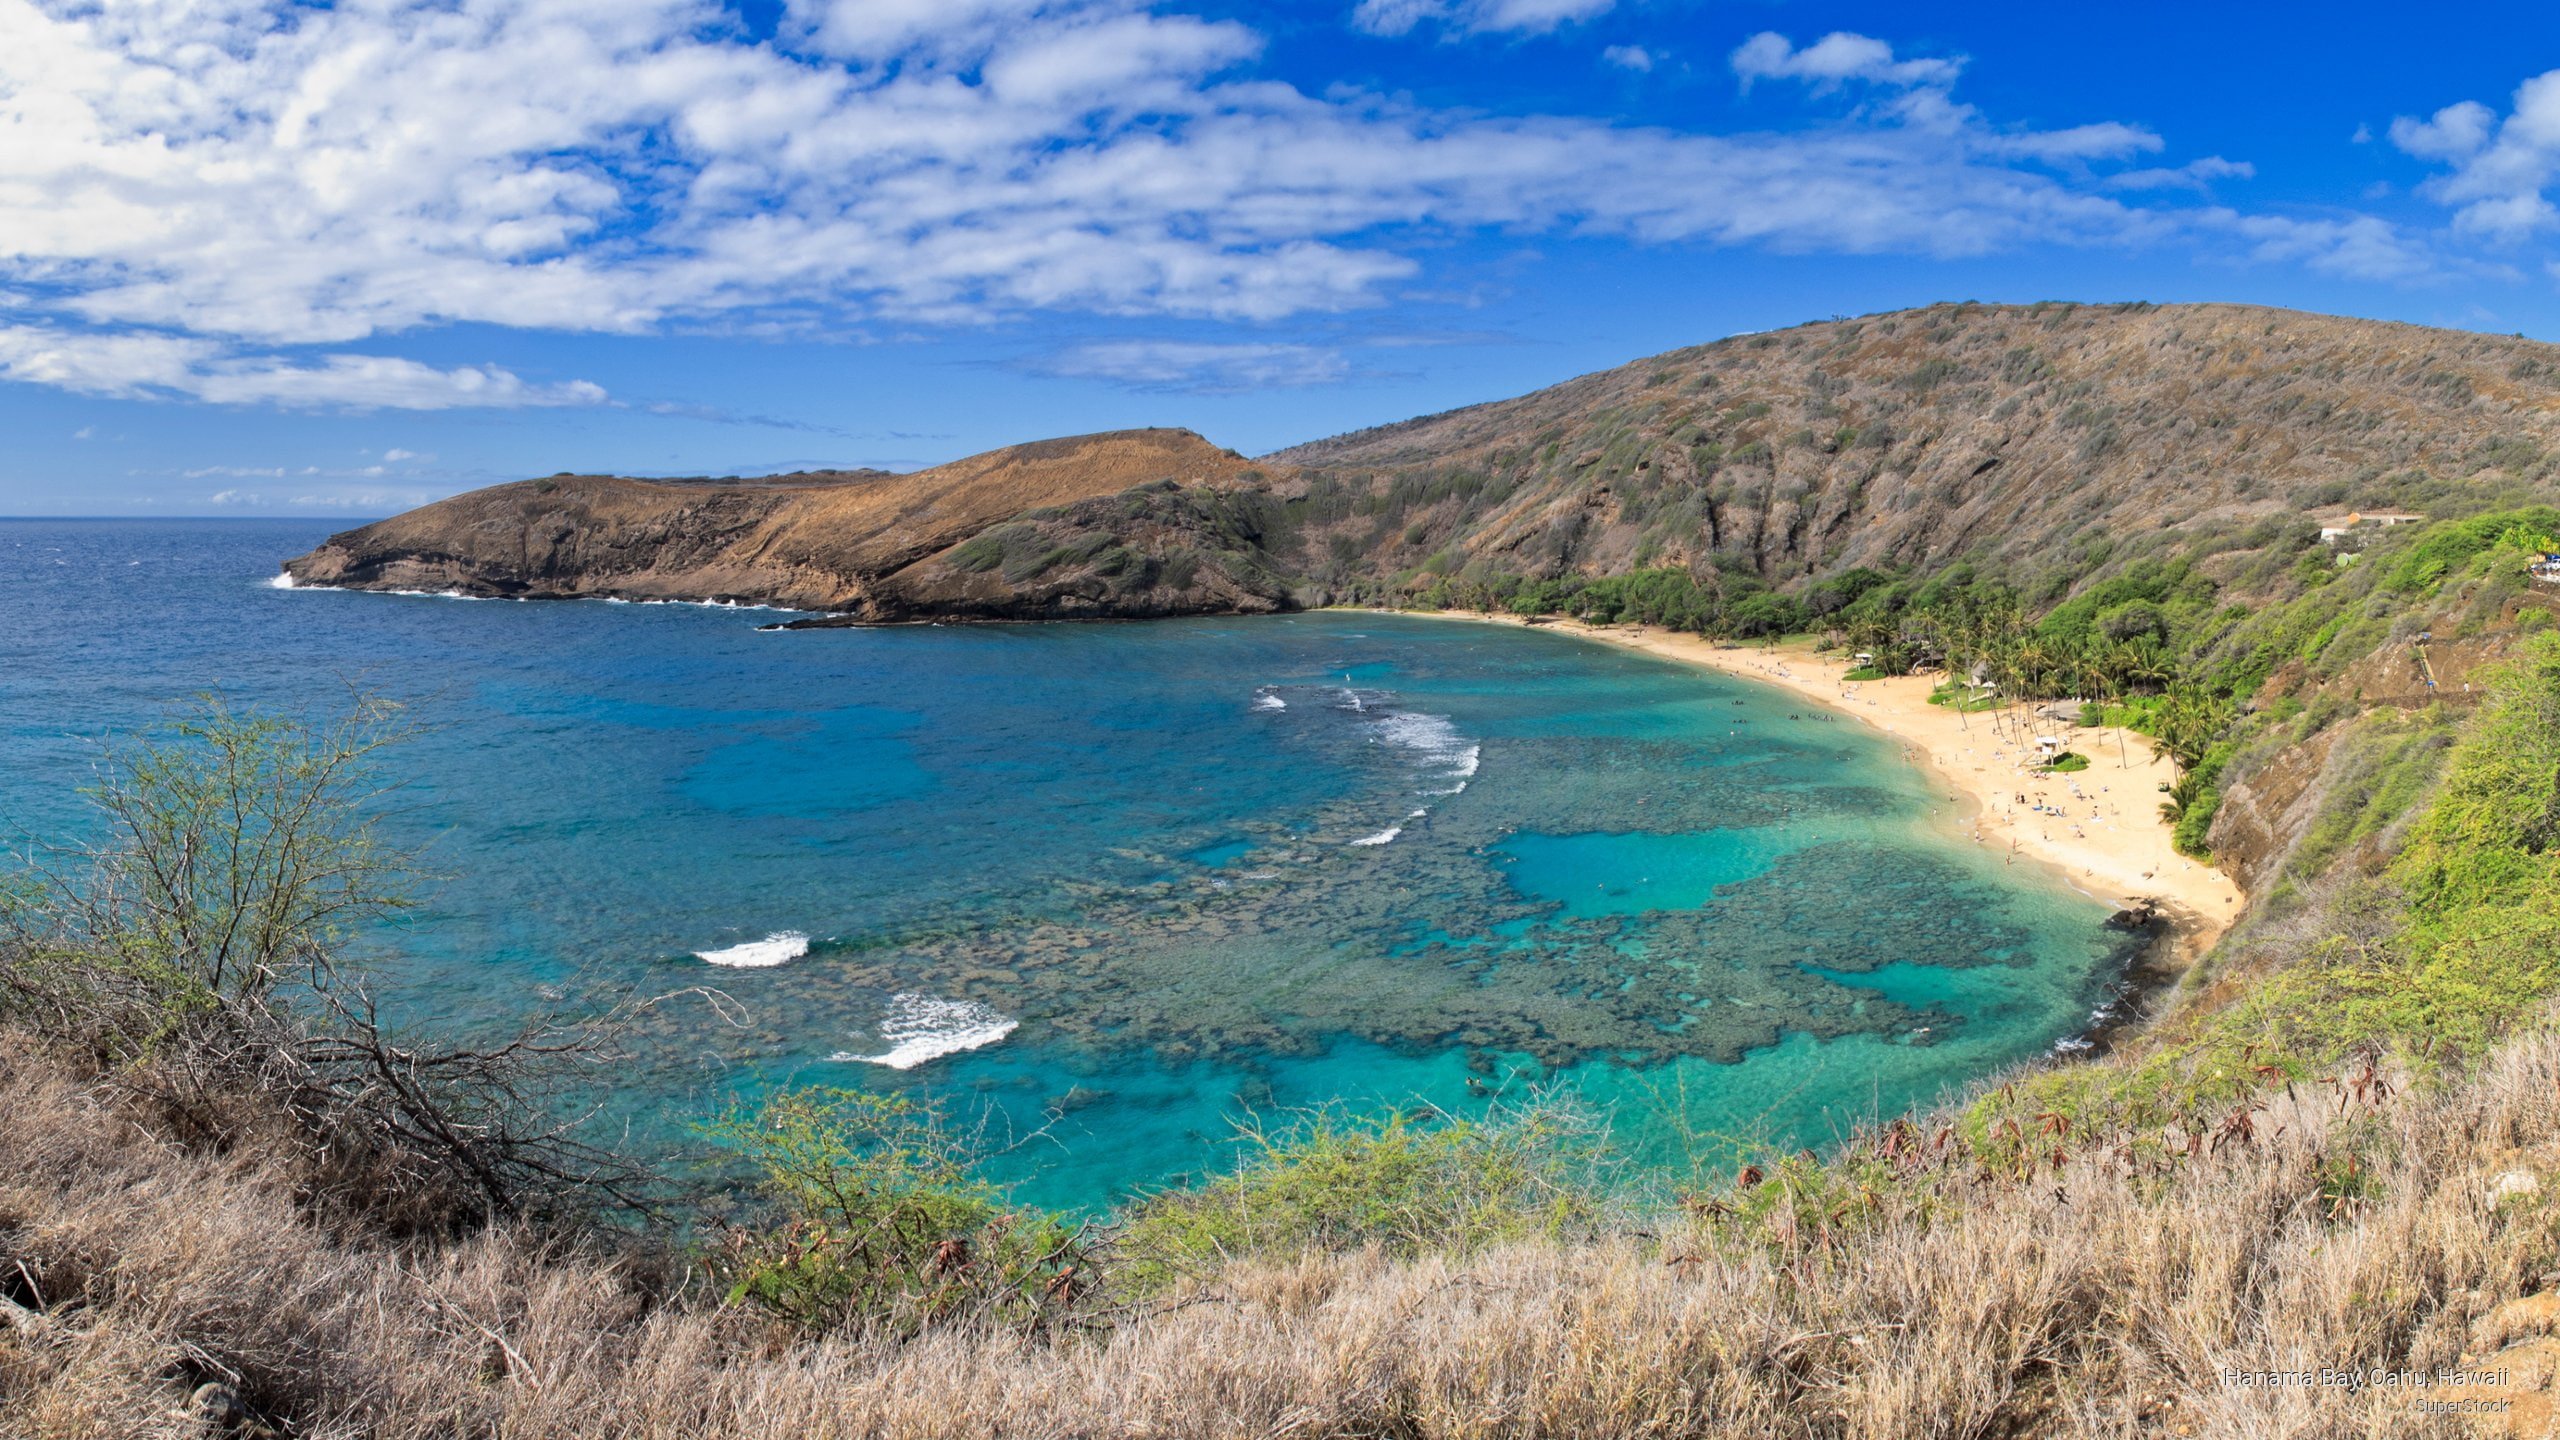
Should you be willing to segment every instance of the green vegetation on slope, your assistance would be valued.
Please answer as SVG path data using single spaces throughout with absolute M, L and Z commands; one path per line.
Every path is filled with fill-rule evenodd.
M 1869 678 L 1931 670 L 1949 675 L 1932 702 L 1987 712 L 2017 701 L 2080 701 L 2090 722 L 2127 726 L 2147 736 L 2181 771 L 2164 807 L 2181 851 L 2203 856 L 2231 767 L 2305 711 L 2294 691 L 2319 688 L 2417 638 L 2474 639 L 2523 604 L 2519 626 L 2549 625 L 2551 612 L 2528 602 L 2527 559 L 2560 548 L 2560 511 L 2538 505 L 2431 524 L 2369 530 L 2334 548 L 2307 523 L 2270 520 L 2175 556 L 2146 555 L 2116 564 L 2104 545 L 2082 552 L 2086 567 L 2109 572 L 2083 583 L 2068 569 L 2047 572 L 2042 602 L 1983 566 L 1961 562 L 1923 576 L 1857 568 L 1808 587 L 1801 598 L 1775 591 L 1727 561 L 1703 575 L 1658 568 L 1610 577 L 1532 579 L 1477 564 L 1405 594 L 1416 606 L 1563 615 L 1599 624 L 1638 623 L 1739 640 L 1809 633 L 1840 650 L 1873 657 L 1856 672 Z M 2432 701 L 2423 659 L 2413 648 L 2350 695 L 2327 697 L 2311 728 L 2373 702 L 2421 706 Z
M 2302 841 L 2300 879 L 2313 880 L 2350 839 L 2393 823 L 2443 766 L 2434 800 L 2408 829 L 2406 842 L 2380 875 L 2330 877 L 2327 896 L 2295 925 L 2305 933 L 2277 963 L 2221 1001 L 2169 1017 L 2119 1064 L 2055 1069 L 1975 1104 L 1965 1132 L 1974 1145 L 2016 1159 L 2018 1117 L 2055 1117 L 2074 1132 L 2112 1135 L 2135 1147 L 2159 1145 L 2162 1126 L 2190 1130 L 2225 1116 L 2254 1095 L 2360 1066 L 2369 1074 L 2423 1074 L 2474 1060 L 2560 993 L 2560 721 L 2560 636 L 2544 632 L 2489 681 L 2490 702 L 2447 753 L 2442 721 L 2397 720 L 2369 741 L 2372 759 L 2355 773 L 2366 785 L 2344 790 Z
M 1625 1171 L 1607 1152 L 1604 1126 L 1570 1105 L 1544 1098 L 1528 1103 L 1498 1103 L 1479 1116 L 1388 1114 L 1365 1116 L 1325 1108 L 1277 1126 L 1245 1121 L 1245 1149 L 1233 1170 L 1191 1188 L 1161 1191 L 1136 1204 L 1114 1242 L 1115 1258 L 1136 1291 L 1152 1294 L 1180 1280 L 1209 1277 L 1236 1256 L 1372 1248 L 1392 1256 L 1463 1255 L 1496 1243 L 1588 1236 L 1601 1226 L 1610 1208 L 1612 1185 Z
M 1080 1268 L 1089 1263 L 1079 1229 L 1067 1218 L 1013 1205 L 1000 1189 L 975 1175 L 976 1153 L 933 1109 L 899 1097 L 831 1087 L 813 1087 L 781 1093 L 752 1110 L 736 1110 L 704 1128 L 708 1137 L 737 1151 L 760 1177 L 775 1216 L 766 1226 L 731 1230 L 711 1265 L 729 1281 L 729 1303 L 754 1302 L 799 1325 L 821 1329 L 853 1324 L 883 1326 L 904 1333 L 962 1318 L 1019 1326 L 1038 1326 L 1073 1307 Z

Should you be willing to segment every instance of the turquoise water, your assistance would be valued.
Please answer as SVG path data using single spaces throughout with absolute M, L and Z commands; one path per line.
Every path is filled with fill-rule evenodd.
M 302 522 L 0 522 L 1 817 L 45 835 L 76 829 L 89 743 L 207 688 L 262 705 L 326 708 L 347 682 L 405 698 L 429 731 L 396 757 L 405 786 L 389 823 L 442 875 L 402 924 L 366 939 L 393 1014 L 422 1027 L 494 1033 L 538 1012 L 714 985 L 738 1003 L 741 1024 L 692 999 L 666 1003 L 602 1100 L 644 1146 L 670 1148 L 726 1098 L 782 1082 L 855 1084 L 921 1093 L 1018 1144 L 999 1164 L 1040 1200 L 1087 1205 L 1220 1163 L 1237 1114 L 1333 1101 L 1468 1108 L 1505 1089 L 1556 1083 L 1608 1109 L 1621 1146 L 1658 1165 L 1721 1164 L 1734 1137 L 1809 1144 L 2046 1048 L 2079 1029 L 2126 957 L 2100 905 L 1962 842 L 1891 746 L 1779 694 L 1554 634 L 1367 613 L 1111 625 L 760 632 L 773 615 L 688 606 L 508 603 L 271 589 L 265 578 L 327 528 Z

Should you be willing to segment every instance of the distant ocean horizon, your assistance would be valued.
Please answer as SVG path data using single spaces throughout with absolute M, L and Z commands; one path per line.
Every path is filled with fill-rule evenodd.
M 278 588 L 276 563 L 357 520 L 0 520 L 1 824 L 38 837 L 78 836 L 94 746 L 212 690 L 237 704 L 328 715 L 354 687 L 403 701 L 424 732 L 386 761 L 403 786 L 385 824 L 436 873 L 417 908 L 358 943 L 395 1020 L 436 1030 L 498 1034 L 536 1014 L 716 986 L 738 1012 L 683 999 L 657 1007 L 632 1064 L 592 1097 L 641 1149 L 677 1151 L 697 1120 L 774 1085 L 828 1083 L 913 1093 L 1018 1143 L 996 1166 L 1035 1200 L 1088 1207 L 1225 1164 L 1236 1118 L 1326 1104 L 1470 1109 L 1535 1086 L 1577 1095 L 1606 1115 L 1624 1152 L 1675 1175 L 1721 1163 L 1736 1140 L 1812 1145 L 2045 1051 L 2084 1028 L 2129 958 L 2103 904 L 1964 842 L 1893 744 L 1776 691 L 1548 632 L 1349 612 L 1131 623 L 759 631 L 773 617 L 702 606 L 491 602 Z

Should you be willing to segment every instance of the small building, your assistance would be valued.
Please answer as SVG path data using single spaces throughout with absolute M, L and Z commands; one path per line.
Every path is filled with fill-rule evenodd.
M 2535 582 L 2560 585 L 2560 553 L 2545 552 L 2532 556 L 2528 562 L 2529 578 Z
M 2333 546 L 2355 529 L 2366 526 L 2385 528 L 2424 521 L 2426 517 L 2418 513 L 2380 511 L 2376 512 L 2351 512 L 2342 519 L 2334 519 L 2321 525 L 2319 532 L 2322 541 Z

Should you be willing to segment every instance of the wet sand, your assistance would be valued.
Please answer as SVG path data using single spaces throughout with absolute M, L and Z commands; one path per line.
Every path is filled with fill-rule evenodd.
M 1950 819 L 1969 837 L 2023 862 L 2046 865 L 2083 892 L 2121 908 L 2150 903 L 2173 923 L 2183 959 L 2206 951 L 2239 915 L 2246 898 L 2229 876 L 2178 853 L 2158 808 L 2174 772 L 2168 760 L 2154 758 L 2147 738 L 2114 728 L 2087 728 L 2034 716 L 2032 705 L 1968 714 L 1926 703 L 1938 677 L 1908 676 L 1861 682 L 1845 681 L 1849 660 L 1815 653 L 1810 642 L 1739 646 L 1648 626 L 1595 626 L 1555 618 L 1534 628 L 1631 648 L 1786 690 L 1827 709 L 1853 717 L 1900 742 L 1906 758 L 1928 771 L 1949 800 Z M 2053 736 L 2092 762 L 2086 771 L 2048 776 L 2032 774 L 2037 736 Z M 1526 626 L 1516 617 L 1445 613 L 1440 618 Z

